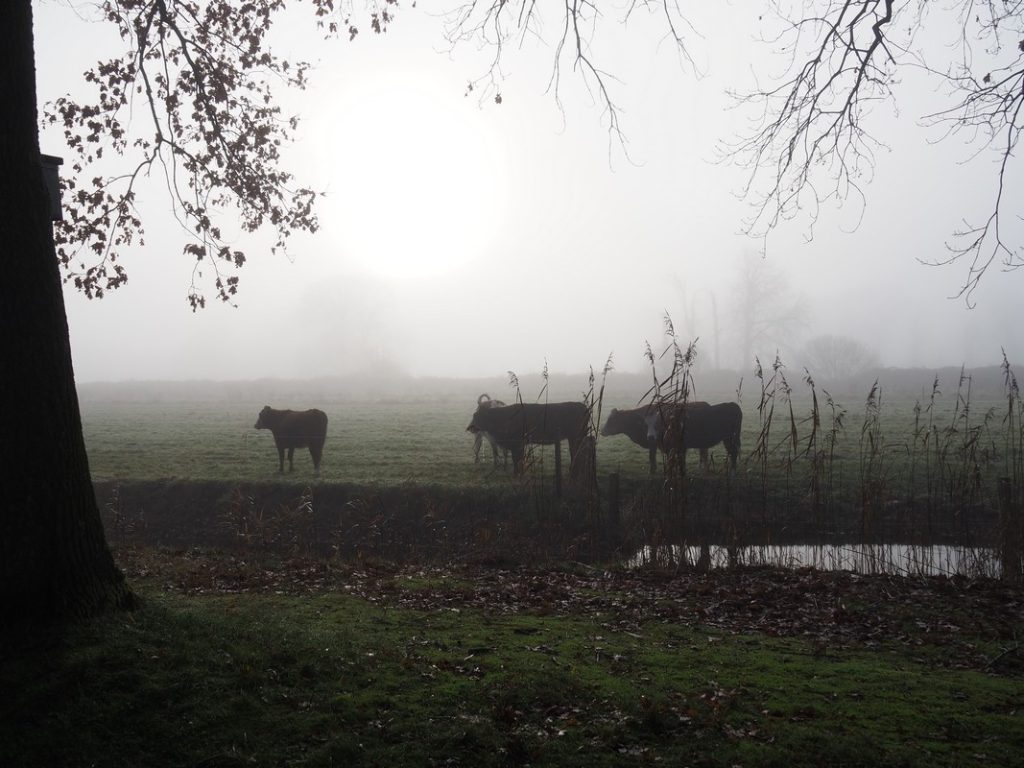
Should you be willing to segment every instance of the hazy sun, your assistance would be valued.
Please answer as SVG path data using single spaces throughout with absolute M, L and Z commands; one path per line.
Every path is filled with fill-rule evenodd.
M 466 99 L 450 81 L 441 83 L 426 73 L 419 75 L 406 73 L 360 79 L 322 108 L 329 116 L 329 133 L 319 154 L 329 165 L 327 196 L 321 205 L 323 230 L 339 248 L 346 263 L 385 278 L 417 278 L 443 273 L 471 262 L 488 247 L 501 208 L 504 188 L 502 160 L 486 126 L 489 118 L 472 99 Z

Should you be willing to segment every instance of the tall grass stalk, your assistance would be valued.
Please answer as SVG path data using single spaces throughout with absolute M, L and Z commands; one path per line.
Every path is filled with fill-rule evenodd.
M 861 541 L 865 543 L 871 542 L 875 536 L 875 523 L 885 498 L 888 466 L 884 457 L 884 438 L 881 426 L 881 389 L 876 379 L 866 399 L 864 417 L 861 428 L 859 450 L 859 477 L 860 481 L 859 494 L 861 517 Z
M 1015 583 L 1024 582 L 1024 405 L 1021 400 L 1019 385 L 1004 350 L 1002 368 L 1004 375 L 1004 391 L 1007 402 L 1006 414 L 1003 421 L 1005 428 L 1005 474 L 999 480 L 998 494 L 1000 511 L 999 520 L 999 535 L 1002 570 L 1004 578 Z

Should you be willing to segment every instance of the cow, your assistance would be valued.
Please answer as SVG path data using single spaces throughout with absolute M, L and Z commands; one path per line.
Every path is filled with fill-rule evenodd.
M 499 463 L 499 447 L 496 441 L 489 433 L 481 430 L 475 430 L 474 446 L 474 463 L 480 463 L 480 454 L 483 440 L 486 439 L 489 443 L 492 451 L 494 466 L 497 467 Z M 478 397 L 478 409 L 482 408 L 505 407 L 507 403 L 491 398 L 488 394 L 484 393 Z M 507 464 L 508 455 L 509 451 L 506 447 L 503 451 L 503 463 Z M 470 432 L 474 431 L 471 427 Z
M 718 404 L 694 403 L 683 406 L 665 406 L 652 408 L 644 418 L 648 428 L 648 439 L 656 442 L 666 454 L 674 453 L 681 461 L 685 461 L 685 451 L 694 448 L 699 450 L 701 466 L 707 466 L 708 449 L 721 442 L 728 454 L 731 468 L 735 471 L 740 445 L 740 436 L 742 425 L 742 410 L 736 402 L 726 402 Z
M 639 408 L 631 409 L 612 409 L 601 432 L 601 436 L 608 436 L 624 434 L 637 445 L 649 450 L 649 465 L 651 474 L 657 474 L 657 453 L 659 445 L 660 436 L 655 429 L 652 435 L 652 425 L 648 423 L 648 418 L 653 414 L 657 414 L 660 409 L 670 407 L 666 405 L 656 405 L 650 404 Z M 707 406 L 706 402 L 696 401 L 688 405 L 695 407 Z M 707 452 L 703 452 L 702 457 L 703 462 Z
M 308 447 L 313 461 L 315 473 L 319 474 L 323 448 L 325 442 L 328 420 L 324 411 L 313 409 L 304 411 L 278 410 L 266 406 L 260 411 L 254 429 L 271 429 L 279 457 L 279 472 L 284 473 L 284 453 L 288 450 L 289 471 L 294 472 L 293 458 L 295 448 Z
M 590 412 L 587 406 L 579 401 L 544 404 L 519 403 L 502 407 L 478 407 L 467 430 L 474 433 L 487 432 L 498 446 L 511 452 L 513 460 L 513 473 L 518 475 L 523 473 L 526 446 L 531 444 L 552 445 L 567 439 L 569 444 L 570 460 L 576 455 L 589 431 Z

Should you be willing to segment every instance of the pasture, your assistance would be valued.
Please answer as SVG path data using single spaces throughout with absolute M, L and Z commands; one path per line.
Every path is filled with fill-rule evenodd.
M 308 450 L 296 450 L 294 473 L 279 474 L 272 435 L 253 427 L 263 401 L 241 397 L 209 399 L 87 399 L 81 407 L 93 478 L 106 487 L 126 482 L 213 483 L 222 502 L 231 490 L 253 484 L 291 489 L 300 500 L 315 487 L 321 498 L 342 506 L 385 492 L 417 505 L 415 493 L 431 488 L 431 505 L 452 521 L 455 508 L 500 507 L 511 517 L 541 510 L 586 517 L 590 525 L 621 521 L 628 541 L 644 548 L 642 558 L 675 560 L 690 551 L 678 546 L 713 545 L 715 562 L 735 558 L 726 548 L 804 544 L 911 545 L 980 548 L 983 573 L 1000 541 L 1001 478 L 1011 478 L 1011 492 L 1020 495 L 1021 452 L 1020 401 L 991 392 L 973 395 L 963 381 L 945 393 L 938 388 L 890 397 L 871 388 L 863 399 L 834 400 L 821 392 L 766 385 L 740 398 L 744 414 L 739 467 L 730 474 L 722 445 L 712 448 L 709 468 L 699 468 L 695 450 L 689 453 L 685 475 L 662 458 L 656 477 L 648 474 L 647 452 L 623 436 L 597 437 L 597 487 L 566 489 L 567 505 L 554 501 L 554 449 L 535 447 L 524 479 L 513 478 L 511 464 L 494 468 L 486 442 L 479 463 L 473 463 L 473 435 L 467 432 L 476 397 L 426 396 L 355 400 L 324 392 L 315 398 L 273 399 L 274 407 L 322 408 L 330 420 L 320 477 L 315 476 Z M 616 393 L 600 401 L 602 423 L 612 407 L 630 407 L 636 403 Z M 712 403 L 737 397 L 725 391 L 700 394 Z M 810 555 L 819 564 L 834 556 L 818 551 Z M 563 457 L 563 478 L 568 474 L 568 452 Z
M 1022 741 L 1021 590 L 991 582 L 981 588 L 941 579 L 903 579 L 775 570 L 700 575 L 590 569 L 399 569 L 370 565 L 191 552 L 176 554 L 124 550 L 118 559 L 146 607 L 77 626 L 11 661 L 0 655 L 0 762 L 6 768 L 46 766 L 568 766 L 679 765 L 702 766 L 903 766 L 910 768 L 1019 765 Z
M 0 666 L 0 684 L 16 693 L 0 715 L 0 763 L 7 765 L 621 765 L 627 762 L 703 765 L 866 765 L 947 766 L 1014 763 L 1021 748 L 1021 587 L 997 581 L 854 574 L 824 570 L 730 568 L 707 574 L 696 568 L 621 567 L 696 561 L 707 542 L 699 523 L 713 517 L 732 525 L 732 540 L 765 538 L 758 552 L 789 557 L 778 541 L 810 539 L 848 510 L 869 555 L 893 551 L 877 541 L 884 515 L 935 523 L 952 508 L 958 537 L 974 537 L 964 512 L 990 509 L 1000 476 L 1017 471 L 1017 439 L 999 398 L 935 400 L 920 408 L 913 398 L 848 405 L 842 419 L 836 412 L 785 398 L 746 400 L 740 468 L 731 476 L 718 445 L 710 468 L 648 475 L 647 452 L 622 437 L 597 438 L 597 489 L 566 487 L 563 500 L 553 498 L 551 448 L 539 449 L 524 479 L 472 457 L 472 435 L 465 431 L 476 398 L 360 400 L 323 396 L 268 399 L 275 407 L 322 407 L 330 419 L 321 477 L 315 478 L 307 451 L 296 451 L 296 472 L 279 475 L 272 437 L 252 427 L 267 398 L 85 399 L 82 410 L 92 470 L 115 558 L 144 604 L 141 611 L 102 617 Z M 709 551 L 715 565 L 732 564 L 737 553 L 720 525 Z M 614 526 L 609 489 L 614 474 L 621 482 L 620 520 Z M 632 404 L 619 397 L 603 408 Z
M 91 403 L 83 407 L 84 430 L 93 474 L 97 480 L 148 480 L 165 479 L 310 482 L 314 477 L 309 451 L 305 449 L 296 450 L 294 473 L 279 474 L 272 434 L 253 429 L 262 402 L 169 402 L 165 403 Z M 474 404 L 399 402 L 338 402 L 313 404 L 327 412 L 329 423 L 320 483 L 384 484 L 411 483 L 456 486 L 509 482 L 510 471 L 494 470 L 486 444 L 479 465 L 473 465 L 473 435 L 465 431 L 473 411 Z
M 148 480 L 165 479 L 308 482 L 314 478 L 308 450 L 296 450 L 294 474 L 279 475 L 272 435 L 253 429 L 262 401 L 167 401 L 141 402 L 96 401 L 82 403 L 83 425 L 92 474 L 96 480 Z M 465 431 L 476 404 L 440 399 L 434 403 L 415 400 L 380 402 L 324 401 L 274 404 L 279 407 L 320 407 L 328 414 L 329 423 L 320 482 L 375 484 L 415 483 L 460 487 L 511 483 L 511 469 L 493 467 L 486 443 L 479 464 L 473 464 L 473 435 Z M 943 437 L 974 439 L 979 449 L 989 448 L 985 458 L 994 472 L 1004 471 L 1006 401 L 993 398 L 973 401 L 966 421 L 952 396 L 938 400 L 929 416 Z M 788 412 L 776 411 L 768 432 L 765 455 L 755 453 L 765 426 L 755 402 L 742 402 L 744 413 L 739 475 L 748 477 L 756 472 L 755 464 L 765 461 L 778 480 L 794 458 Z M 894 479 L 908 474 L 915 438 L 916 399 L 904 397 L 882 403 L 877 422 L 885 444 L 876 446 L 877 455 Z M 839 405 L 846 412 L 829 455 L 839 481 L 858 479 L 862 469 L 865 403 L 847 402 Z M 646 452 L 623 436 L 597 437 L 599 478 L 618 471 L 623 477 L 640 480 L 648 476 Z M 794 398 L 798 454 L 810 431 L 810 403 Z M 541 474 L 550 473 L 553 463 L 553 448 L 539 446 L 534 453 Z M 722 445 L 712 448 L 712 473 L 725 467 Z M 603 403 L 602 422 L 613 404 Z M 825 430 L 831 429 L 827 414 L 822 414 Z M 696 469 L 696 451 L 687 460 Z M 621 408 L 633 405 L 629 401 L 613 403 Z

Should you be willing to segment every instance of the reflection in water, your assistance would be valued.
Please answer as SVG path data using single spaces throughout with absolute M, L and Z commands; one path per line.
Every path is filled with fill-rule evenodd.
M 922 546 L 895 544 L 843 544 L 829 545 L 752 546 L 731 548 L 715 545 L 702 548 L 698 546 L 643 547 L 628 564 L 634 567 L 658 564 L 696 564 L 700 567 L 721 568 L 735 566 L 811 567 L 822 570 L 845 570 L 866 574 L 965 576 L 998 578 L 1001 571 L 996 552 L 992 549 L 942 545 Z

